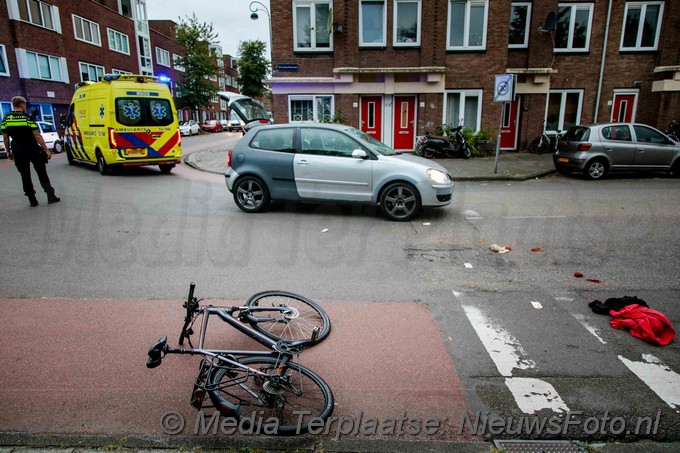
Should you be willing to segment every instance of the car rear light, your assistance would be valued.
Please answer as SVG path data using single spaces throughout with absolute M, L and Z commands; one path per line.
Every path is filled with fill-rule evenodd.
M 116 149 L 118 148 L 115 136 L 115 129 L 113 128 L 109 128 L 109 140 L 111 149 Z
M 228 168 L 231 168 L 232 152 L 232 150 L 228 150 L 227 160 L 227 164 Z
M 582 143 L 578 145 L 577 151 L 588 151 L 592 146 L 592 144 L 590 143 Z

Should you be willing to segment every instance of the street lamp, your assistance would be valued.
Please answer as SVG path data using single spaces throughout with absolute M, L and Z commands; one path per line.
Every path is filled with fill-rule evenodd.
M 250 16 L 252 20 L 257 20 L 259 17 L 257 13 L 261 9 L 257 5 L 260 5 L 261 8 L 267 15 L 269 24 L 269 33 L 270 41 L 269 45 L 270 49 L 270 62 L 273 55 L 273 51 L 272 30 L 271 17 L 269 9 L 262 3 L 258 1 L 252 1 L 249 6 L 251 12 L 251 16 Z

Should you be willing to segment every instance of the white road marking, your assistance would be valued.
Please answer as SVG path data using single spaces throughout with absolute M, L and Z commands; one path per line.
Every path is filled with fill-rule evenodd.
M 676 373 L 655 356 L 651 354 L 642 354 L 643 362 L 636 362 L 619 355 L 618 358 L 639 378 L 667 404 L 678 412 L 680 412 L 680 375 Z
M 518 341 L 510 333 L 495 325 L 476 307 L 464 305 L 462 307 L 471 324 L 501 375 L 506 377 L 505 382 L 512 394 L 518 406 L 524 413 L 533 414 L 543 409 L 549 409 L 555 412 L 568 412 L 569 409 L 552 385 L 539 379 L 533 378 L 512 377 L 513 370 L 517 369 L 521 370 L 535 368 L 535 362 L 526 357 L 527 354 Z
M 525 358 L 527 354 L 519 343 L 512 335 L 501 328 L 493 325 L 491 321 L 476 307 L 464 305 L 463 308 L 467 316 L 481 341 L 494 362 L 501 375 L 507 377 L 511 377 L 513 369 L 527 369 L 532 368 L 536 365 L 532 360 Z
M 466 220 L 479 220 L 483 219 L 483 217 L 475 211 L 471 210 L 468 210 L 463 213 Z
M 594 336 L 603 344 L 607 344 L 605 340 L 600 336 L 600 330 L 593 325 L 589 324 L 585 316 L 581 314 L 576 314 L 572 313 L 572 314 L 580 324 Z
M 470 263 L 464 263 L 464 267 L 469 269 L 473 268 L 473 265 Z
M 547 216 L 504 216 L 500 218 L 505 219 L 556 219 L 565 218 L 567 217 L 563 215 L 549 216 L 545 215 Z
M 533 308 L 537 309 L 541 309 L 543 308 L 541 303 L 536 301 L 531 301 Z
M 453 295 L 457 298 L 458 298 L 463 294 L 457 291 L 453 290 L 452 290 Z
M 533 414 L 543 409 L 548 408 L 556 412 L 569 412 L 569 409 L 552 385 L 539 379 L 531 378 L 506 378 L 505 383 L 512 393 L 519 407 L 524 413 Z

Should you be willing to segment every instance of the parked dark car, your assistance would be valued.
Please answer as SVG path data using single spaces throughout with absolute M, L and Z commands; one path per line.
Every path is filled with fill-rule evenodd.
M 658 130 L 650 126 L 636 123 L 609 123 L 605 124 L 582 125 L 570 127 L 558 143 L 558 148 L 553 157 L 555 168 L 560 174 L 567 174 L 573 171 L 583 172 L 588 179 L 602 179 L 607 173 L 620 171 L 629 172 L 671 172 L 676 176 L 680 176 L 680 143 L 676 142 Z
M 222 132 L 223 130 L 222 126 L 220 122 L 216 120 L 207 120 L 209 121 L 205 121 L 201 126 L 201 129 L 205 131 L 212 132 Z

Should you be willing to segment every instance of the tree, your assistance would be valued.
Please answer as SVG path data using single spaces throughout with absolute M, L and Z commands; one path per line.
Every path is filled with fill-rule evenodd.
M 259 40 L 240 42 L 239 47 L 239 55 L 238 64 L 239 72 L 238 81 L 240 88 L 242 94 L 253 98 L 260 97 L 267 91 L 263 81 L 270 74 L 270 62 L 264 57 L 265 47 L 265 43 Z
M 178 108 L 188 107 L 197 112 L 201 108 L 209 108 L 210 100 L 217 95 L 218 87 L 209 77 L 219 77 L 219 68 L 216 63 L 215 56 L 210 53 L 210 43 L 216 41 L 217 35 L 213 30 L 213 24 L 200 23 L 194 14 L 185 21 L 180 18 L 180 22 L 177 28 L 176 40 L 185 47 L 185 55 L 179 56 L 176 63 L 184 68 L 182 79 L 178 84 Z

